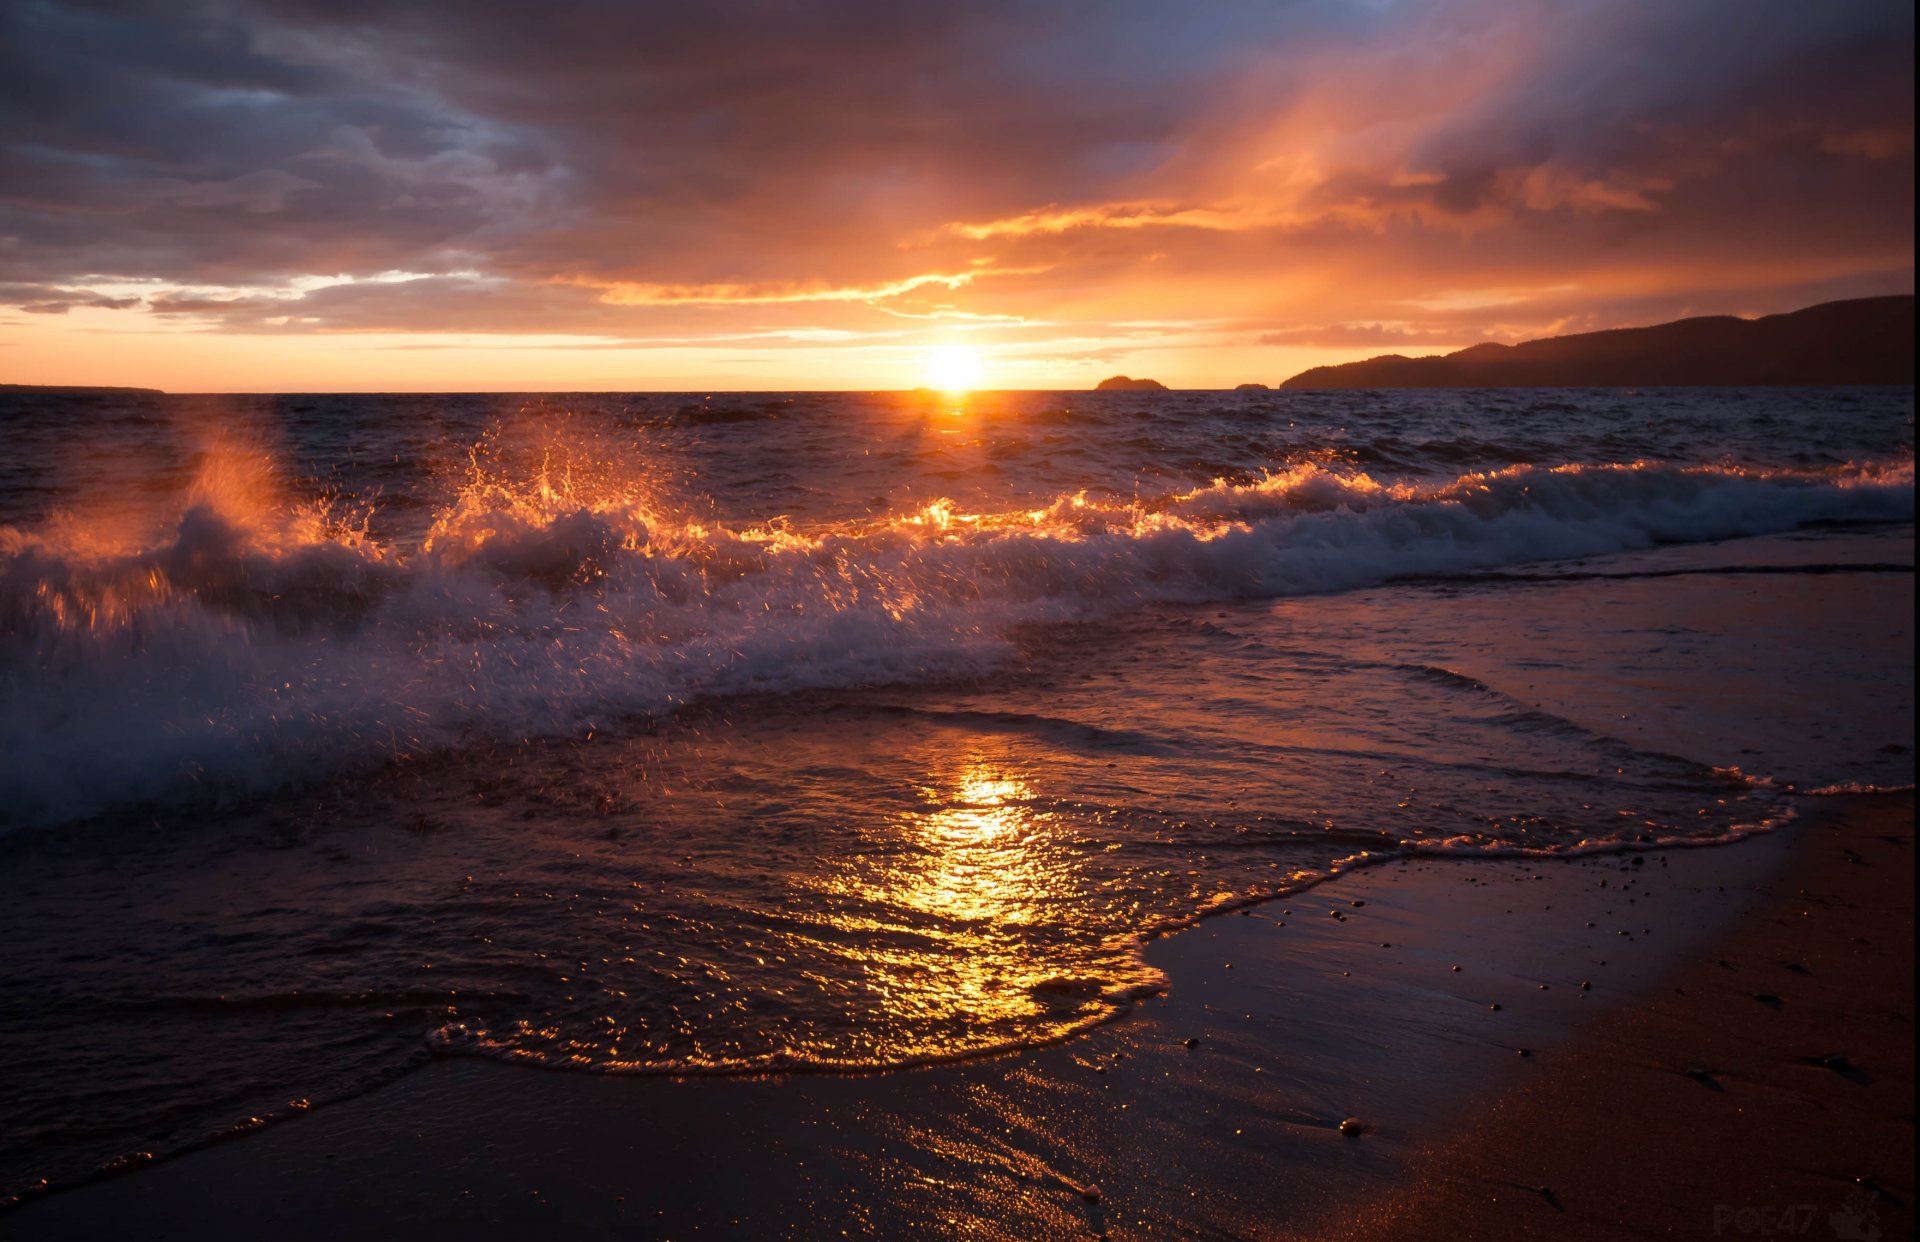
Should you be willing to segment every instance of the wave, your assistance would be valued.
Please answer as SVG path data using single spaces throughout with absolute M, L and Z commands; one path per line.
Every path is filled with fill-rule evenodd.
M 969 514 L 942 500 L 905 515 L 803 528 L 784 522 L 742 527 L 677 515 L 650 484 L 584 460 L 547 460 L 520 477 L 476 472 L 417 542 L 372 538 L 369 516 L 274 502 L 257 477 L 213 454 L 171 515 L 134 536 L 68 520 L 33 529 L 0 527 L 0 680 L 11 706 L 0 726 L 0 823 L 46 824 L 210 789 L 266 790 L 348 765 L 430 752 L 473 740 L 572 735 L 712 696 L 976 675 L 994 666 L 1017 625 L 1094 619 L 1140 605 L 1339 592 L 1406 577 L 1484 572 L 1505 566 L 1784 531 L 1809 523 L 1912 521 L 1912 460 L 1800 471 L 1640 462 L 1603 466 L 1515 467 L 1434 484 L 1390 483 L 1353 469 L 1311 463 L 1258 479 L 1121 502 L 1074 493 L 1029 510 Z

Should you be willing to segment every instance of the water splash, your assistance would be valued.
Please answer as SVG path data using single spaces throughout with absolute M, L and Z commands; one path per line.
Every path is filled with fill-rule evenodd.
M 1148 602 L 1262 598 L 1344 590 L 1389 580 L 1783 530 L 1817 521 L 1912 520 L 1911 460 L 1808 469 L 1634 463 L 1499 468 L 1432 482 L 1378 478 L 1356 467 L 1307 461 L 1244 480 L 1121 498 L 1068 493 L 1039 506 L 970 512 L 944 497 L 903 513 L 834 521 L 726 523 L 675 488 L 673 465 L 623 437 L 547 414 L 501 423 L 474 445 L 417 539 L 373 537 L 378 502 L 293 494 L 260 436 L 204 434 L 185 479 L 91 520 L 76 508 L 37 528 L 0 527 L 0 673 L 19 704 L 0 732 L 10 757 L 0 779 L 11 823 L 50 823 L 133 799 L 178 797 L 211 784 L 264 789 L 329 770 L 493 738 L 572 734 L 716 695 L 976 675 L 1004 656 L 1019 625 L 1095 619 Z

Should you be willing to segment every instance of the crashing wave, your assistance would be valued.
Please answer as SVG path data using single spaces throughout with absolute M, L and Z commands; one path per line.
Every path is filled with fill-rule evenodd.
M 175 797 L 207 783 L 268 786 L 357 761 L 429 751 L 473 738 L 564 734 L 717 694 L 868 684 L 977 673 L 992 666 L 1016 624 L 1094 619 L 1150 601 L 1191 602 L 1324 593 L 1425 576 L 1790 530 L 1811 522 L 1913 520 L 1912 461 L 1797 472 L 1639 462 L 1608 466 L 1516 467 L 1435 484 L 1385 483 L 1365 473 L 1309 463 L 1253 481 L 1121 502 L 1070 494 L 1037 509 L 969 514 L 942 500 L 907 515 L 806 528 L 676 520 L 648 488 L 615 474 L 546 463 L 519 479 L 479 471 L 416 547 L 371 539 L 366 520 L 341 521 L 312 506 L 274 506 L 256 480 L 200 479 L 156 535 L 103 541 L 81 527 L 0 528 L 0 681 L 12 706 L 0 724 L 0 798 L 14 823 L 52 823 L 134 799 Z

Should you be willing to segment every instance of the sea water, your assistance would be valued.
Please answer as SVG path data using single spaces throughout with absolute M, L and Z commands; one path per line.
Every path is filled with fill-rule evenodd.
M 1551 856 L 1732 840 L 1788 821 L 1795 791 L 1912 782 L 1912 666 L 1887 667 L 1885 599 L 1912 591 L 1913 393 L 1908 389 L 1413 392 L 0 397 L 0 1191 L 19 1193 L 148 1159 L 363 1090 L 438 1054 L 619 1074 L 881 1069 L 1068 1038 L 1165 983 L 1139 956 L 1143 938 L 1376 861 L 1426 854 Z M 1891 583 L 1850 610 L 1837 583 Z

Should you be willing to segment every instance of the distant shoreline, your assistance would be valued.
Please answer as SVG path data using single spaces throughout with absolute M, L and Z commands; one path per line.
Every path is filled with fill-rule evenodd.
M 142 387 L 120 386 L 72 385 L 47 385 L 0 383 L 0 393 L 14 394 L 65 395 L 123 394 L 166 395 L 164 390 Z

